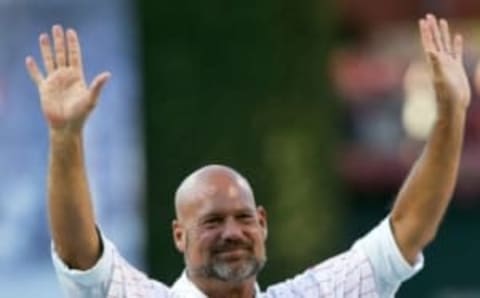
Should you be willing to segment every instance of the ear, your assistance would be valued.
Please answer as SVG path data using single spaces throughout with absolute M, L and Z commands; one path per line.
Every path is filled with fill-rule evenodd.
M 259 223 L 263 231 L 264 240 L 266 240 L 268 236 L 267 214 L 266 210 L 261 206 L 258 206 L 256 211 Z
M 176 247 L 179 252 L 184 253 L 186 249 L 186 232 L 182 224 L 176 219 L 172 221 L 172 231 L 174 242 Z

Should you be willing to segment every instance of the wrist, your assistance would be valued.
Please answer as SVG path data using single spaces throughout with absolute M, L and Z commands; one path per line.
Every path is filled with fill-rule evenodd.
M 457 129 L 465 127 L 467 109 L 465 108 L 457 107 L 459 108 L 444 110 L 438 110 L 437 117 L 435 122 L 435 126 L 439 128 L 448 129 Z
M 50 128 L 49 133 L 50 142 L 54 144 L 60 144 L 77 140 L 81 140 L 82 136 L 82 132 L 81 130 L 61 129 L 51 129 Z
M 456 104 L 442 105 L 438 105 L 437 112 L 437 121 L 450 121 L 453 119 L 462 119 L 466 118 L 467 111 L 469 106 L 459 103 Z
M 468 109 L 471 97 L 470 93 L 463 94 L 459 94 L 455 96 L 452 96 L 451 93 L 437 91 L 436 90 L 437 100 L 437 110 L 439 115 L 446 116 L 455 115 L 465 113 Z

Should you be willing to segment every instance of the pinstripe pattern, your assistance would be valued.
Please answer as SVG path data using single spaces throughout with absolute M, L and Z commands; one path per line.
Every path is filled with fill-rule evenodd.
M 265 293 L 258 295 L 263 298 L 286 297 L 284 298 L 297 297 L 328 298 L 333 297 L 358 298 L 374 298 L 378 297 L 375 286 L 372 267 L 367 257 L 359 251 L 351 250 L 347 252 L 332 258 L 287 281 L 268 287 Z M 131 266 L 117 253 L 115 252 L 112 278 L 107 298 L 162 298 L 181 297 L 204 298 L 199 294 L 186 295 L 177 287 L 169 288 L 162 284 L 150 279 L 144 274 Z
M 376 227 L 354 244 L 350 250 L 329 259 L 288 280 L 267 287 L 265 292 L 261 293 L 258 288 L 257 298 L 369 298 L 392 298 L 402 283 L 423 268 L 423 255 L 419 255 L 418 260 L 415 265 L 410 265 L 403 257 L 397 245 L 387 217 Z M 128 263 L 109 240 L 102 235 L 102 240 L 104 244 L 104 252 L 95 266 L 88 270 L 82 271 L 68 268 L 60 259 L 52 246 L 52 257 L 58 277 L 67 297 L 84 298 L 208 298 L 183 274 L 171 288 L 155 280 L 151 279 Z

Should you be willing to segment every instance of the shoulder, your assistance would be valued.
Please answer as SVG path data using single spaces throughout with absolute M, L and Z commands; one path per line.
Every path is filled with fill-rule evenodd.
M 373 277 L 372 268 L 368 258 L 362 251 L 351 249 L 312 267 L 292 278 L 280 283 L 273 285 L 267 289 L 266 293 L 267 297 L 272 296 L 284 295 L 294 297 L 299 296 L 316 297 L 325 295 L 342 296 L 348 293 L 353 294 L 356 292 L 371 293 L 375 293 L 375 282 Z

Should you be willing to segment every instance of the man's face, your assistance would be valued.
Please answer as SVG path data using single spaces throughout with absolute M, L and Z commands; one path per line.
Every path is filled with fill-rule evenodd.
M 266 216 L 262 207 L 256 208 L 251 192 L 244 189 L 237 184 L 228 182 L 216 185 L 207 185 L 200 191 L 200 195 L 189 203 L 185 210 L 185 216 L 181 223 L 174 223 L 174 230 L 177 246 L 184 253 L 187 269 L 189 274 L 205 278 L 211 278 L 228 282 L 241 282 L 256 275 L 262 268 L 265 262 Z M 184 242 L 179 245 L 179 238 L 183 238 Z

